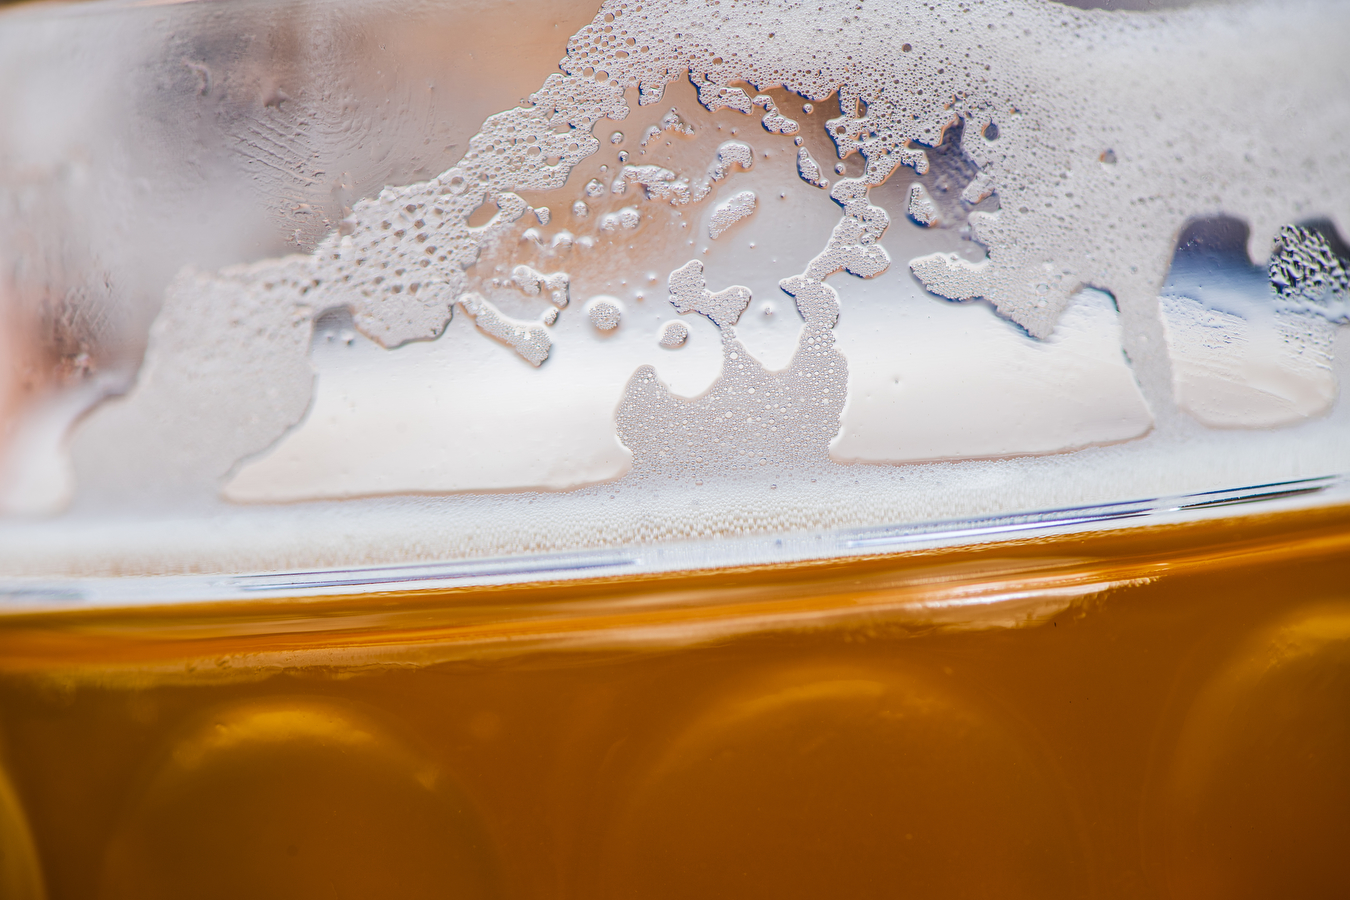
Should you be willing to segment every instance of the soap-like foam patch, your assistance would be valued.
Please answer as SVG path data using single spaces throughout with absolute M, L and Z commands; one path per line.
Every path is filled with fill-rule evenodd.
M 757 204 L 757 198 L 753 191 L 741 191 L 729 198 L 714 209 L 709 222 L 709 238 L 716 239 L 738 222 L 753 214 Z
M 489 301 L 480 294 L 469 292 L 460 296 L 459 301 L 461 308 L 474 319 L 476 326 L 486 334 L 501 341 L 512 348 L 523 358 L 536 367 L 542 364 L 548 357 L 552 342 L 543 325 L 514 320 L 504 315 Z
M 907 213 L 915 222 L 926 227 L 932 227 L 940 224 L 940 216 L 936 205 L 927 191 L 921 184 L 916 183 L 911 186 L 907 207 Z
M 708 289 L 702 262 L 696 259 L 673 271 L 668 280 L 671 304 L 680 312 L 695 312 L 705 316 L 719 326 L 727 326 L 735 324 L 752 299 L 750 290 L 744 286 L 734 285 L 715 292 Z

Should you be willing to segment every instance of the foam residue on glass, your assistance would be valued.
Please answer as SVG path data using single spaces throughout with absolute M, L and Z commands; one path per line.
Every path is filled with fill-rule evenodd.
M 1257 4 L 1156 14 L 1077 11 L 1046 2 L 804 5 L 769 1 L 728 6 L 610 2 L 570 42 L 560 68 L 524 104 L 488 118 L 460 162 L 438 176 L 363 199 L 313 253 L 178 278 L 169 291 L 134 391 L 97 409 L 75 433 L 79 502 L 92 509 L 146 493 L 259 503 L 421 492 L 574 490 L 518 532 L 506 514 L 481 545 L 457 544 L 454 552 L 500 552 L 963 515 L 1241 482 L 1252 474 L 1297 478 L 1350 467 L 1335 399 L 1345 287 L 1334 238 L 1350 211 L 1350 169 L 1334 135 L 1350 134 L 1350 109 L 1343 100 L 1345 12 L 1333 3 Z M 1232 284 L 1188 288 L 1184 228 L 1217 209 L 1247 226 Z M 655 499 L 667 484 L 706 489 L 690 508 Z M 352 335 L 334 344 L 313 323 L 336 309 Z M 1300 425 L 1304 430 L 1236 436 L 1229 429 Z M 1321 230 L 1287 227 L 1313 215 L 1332 223 Z M 567 502 L 596 520 L 579 532 Z
M 1182 236 L 1160 302 L 1177 405 L 1204 424 L 1221 428 L 1249 428 L 1285 426 L 1327 413 L 1338 394 L 1333 364 L 1337 324 L 1344 321 L 1344 268 L 1321 233 L 1297 226 L 1284 227 L 1275 242 L 1268 266 L 1251 265 L 1246 250 L 1248 227 L 1235 219 L 1206 219 L 1193 223 Z

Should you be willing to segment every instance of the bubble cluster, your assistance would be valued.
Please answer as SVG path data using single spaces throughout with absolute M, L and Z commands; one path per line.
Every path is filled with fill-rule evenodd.
M 544 191 L 562 186 L 574 166 L 600 147 L 590 130 L 601 118 L 623 119 L 628 113 L 619 89 L 580 76 L 554 75 L 520 107 L 489 117 L 457 165 L 428 182 L 383 190 L 377 198 L 356 204 L 346 226 L 325 240 L 315 251 L 323 305 L 350 308 L 357 328 L 386 347 L 437 336 L 448 322 L 455 303 L 468 286 L 464 270 L 474 263 L 484 243 L 499 235 L 530 208 L 516 191 Z M 483 225 L 470 226 L 472 214 L 483 207 L 496 209 Z
M 715 208 L 710 218 L 709 227 L 709 235 L 711 239 L 716 239 L 734 224 L 752 215 L 756 209 L 757 197 L 753 191 L 741 191 L 726 200 Z
M 601 231 L 611 233 L 623 231 L 631 231 L 637 229 L 641 223 L 641 216 L 636 208 L 629 206 L 608 214 L 602 218 L 599 226 Z
M 805 147 L 799 147 L 797 154 L 797 170 L 801 180 L 813 186 L 824 189 L 829 187 L 829 180 L 825 178 L 819 164 Z
M 1268 268 L 1271 285 L 1287 307 L 1295 307 L 1322 315 L 1333 321 L 1343 322 L 1350 318 L 1350 276 L 1345 261 L 1336 254 L 1324 234 L 1302 226 L 1286 225 L 1279 231 Z
M 939 224 L 940 218 L 936 205 L 923 185 L 917 183 L 911 184 L 907 206 L 907 213 L 915 222 L 926 227 L 932 227 Z
M 558 272 L 547 275 L 521 263 L 512 270 L 512 281 L 526 294 L 532 296 L 545 295 L 552 304 L 559 308 L 566 307 L 570 299 L 570 280 L 567 272 Z
M 706 394 L 690 401 L 673 395 L 649 365 L 638 369 L 627 387 L 616 418 L 620 439 L 633 453 L 632 477 L 668 479 L 700 485 L 705 479 L 747 476 L 771 481 L 828 467 L 828 446 L 838 429 L 838 418 L 844 402 L 847 377 L 847 362 L 835 348 L 829 325 L 818 322 L 809 324 L 788 367 L 779 373 L 766 370 L 735 336 L 733 325 L 720 323 L 724 363 L 723 374 Z
M 694 312 L 705 316 L 720 327 L 734 326 L 751 301 L 751 290 L 743 286 L 735 285 L 714 293 L 707 288 L 703 263 L 695 258 L 674 271 L 669 275 L 668 284 L 671 304 L 681 313 Z
M 552 341 L 544 325 L 517 321 L 502 314 L 492 303 L 476 292 L 467 292 L 460 297 L 458 302 L 465 312 L 474 319 L 476 326 L 486 334 L 510 346 L 523 358 L 536 367 L 542 364 L 550 353 Z
M 799 124 L 794 120 L 780 113 L 772 97 L 762 94 L 756 96 L 752 102 L 753 106 L 764 109 L 764 114 L 761 119 L 761 124 L 764 129 L 772 134 L 789 135 L 796 134 L 800 129 Z
M 677 110 L 672 108 L 663 117 L 658 125 L 649 126 L 640 143 L 640 147 L 644 150 L 653 140 L 658 138 L 664 133 L 672 133 L 676 135 L 688 137 L 694 135 L 694 128 L 686 124 L 681 118 Z
M 689 328 L 683 322 L 668 322 L 662 330 L 659 339 L 659 345 L 671 349 L 681 347 L 687 342 L 689 335 Z
M 1201 10 L 1126 16 L 1021 0 L 1007 3 L 939 2 L 858 8 L 855 3 L 793 4 L 765 0 L 706 11 L 680 5 L 611 3 L 570 42 L 565 72 L 602 71 L 619 85 L 638 87 L 642 103 L 657 102 L 668 83 L 686 72 L 710 107 L 754 104 L 738 85 L 785 87 L 814 102 L 837 94 L 842 113 L 827 126 L 842 159 L 859 152 L 871 167 L 893 165 L 886 159 L 936 146 L 953 124 L 965 124 L 961 148 L 982 174 L 966 198 L 972 202 L 997 192 L 1002 209 L 970 218 L 975 239 L 990 250 L 983 266 L 949 256 L 924 257 L 912 268 L 928 288 L 953 299 L 984 297 L 1034 335 L 1047 336 L 1072 294 L 1090 282 L 1130 294 L 1140 280 L 1161 284 L 1170 241 L 1193 211 L 1215 208 L 1214 186 L 1227 185 L 1222 203 L 1251 221 L 1268 222 L 1253 237 L 1254 246 L 1308 202 L 1345 210 L 1344 190 L 1335 199 L 1315 196 L 1326 175 L 1314 181 L 1273 171 L 1282 165 L 1250 111 L 1258 99 L 1281 90 L 1262 73 L 1284 69 L 1275 33 L 1294 33 L 1288 22 L 1261 12 L 1221 19 Z M 1254 28 L 1265 35 L 1253 49 L 1271 64 L 1193 63 L 1192 35 L 1201 33 L 1217 55 L 1252 45 L 1246 33 Z M 1323 118 L 1325 90 L 1309 89 L 1292 105 L 1271 99 L 1283 128 L 1298 134 L 1300 117 Z M 1327 57 L 1318 57 L 1321 73 L 1299 72 L 1300 84 L 1333 83 L 1344 73 Z M 805 155 L 801 173 L 811 184 L 824 181 Z M 1281 191 L 1255 188 L 1270 176 L 1288 186 Z M 1124 67 L 1135 80 L 1125 92 L 1117 74 Z M 1157 97 L 1167 97 L 1167 113 L 1153 116 Z M 1055 260 L 1055 277 L 1044 278 L 1043 261 Z M 1138 279 L 1140 260 L 1148 260 L 1149 279 Z M 1194 170 L 1211 173 L 1205 180 L 1187 177 Z
M 725 179 L 736 170 L 748 170 L 753 166 L 754 152 L 749 145 L 739 141 L 726 141 L 718 148 L 703 180 L 692 185 L 688 177 L 681 177 L 671 170 L 655 165 L 624 165 L 611 187 L 612 193 L 623 194 L 631 183 L 642 186 L 648 199 L 665 199 L 677 207 L 701 201 L 710 193 L 714 184 Z
M 587 307 L 587 314 L 593 326 L 597 329 L 603 331 L 612 331 L 620 326 L 622 315 L 622 311 L 620 303 L 615 297 L 599 296 L 591 300 Z

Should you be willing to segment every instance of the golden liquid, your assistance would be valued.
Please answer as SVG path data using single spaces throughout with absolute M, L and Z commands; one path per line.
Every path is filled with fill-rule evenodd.
M 856 559 L 681 575 L 346 597 L 9 614 L 0 621 L 0 891 L 9 896 L 81 898 L 343 898 L 1320 897 L 1350 896 L 1350 507 Z

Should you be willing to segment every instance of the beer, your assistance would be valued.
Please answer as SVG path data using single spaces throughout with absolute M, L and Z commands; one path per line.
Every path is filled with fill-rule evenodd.
M 882 895 L 1072 897 L 1334 895 L 1347 887 L 1336 850 L 1346 833 L 1350 609 L 1344 600 L 1348 512 L 1334 507 L 811 563 L 538 584 L 9 614 L 0 630 L 6 814 L 7 874 L 40 871 L 51 897 L 308 896 L 761 896 Z

